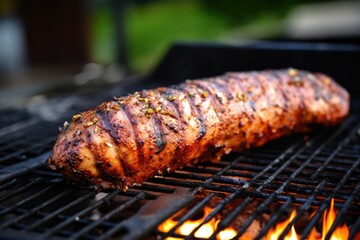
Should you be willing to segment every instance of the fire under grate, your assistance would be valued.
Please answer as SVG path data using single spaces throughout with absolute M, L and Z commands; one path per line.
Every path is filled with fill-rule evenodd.
M 150 179 L 141 186 L 130 188 L 127 192 L 115 191 L 97 193 L 91 189 L 78 189 L 64 182 L 60 174 L 51 171 L 43 164 L 55 139 L 56 126 L 61 123 L 32 118 L 19 111 L 19 119 L 13 112 L 11 118 L 13 129 L 3 132 L 0 143 L 0 238 L 9 238 L 26 239 L 33 237 L 40 239 L 172 239 L 219 239 L 219 234 L 229 226 L 236 231 L 234 239 L 267 239 L 267 234 L 274 226 L 288 218 L 292 210 L 296 208 L 296 215 L 282 232 L 279 239 L 284 239 L 294 225 L 300 239 L 308 239 L 314 228 L 321 232 L 321 220 L 330 207 L 331 199 L 335 199 L 336 219 L 325 239 L 330 239 L 330 235 L 337 227 L 346 223 L 349 228 L 349 239 L 359 238 L 360 224 L 360 120 L 358 116 L 352 115 L 340 126 L 330 129 L 320 129 L 314 134 L 308 136 L 296 135 L 272 142 L 263 147 L 250 150 L 240 154 L 232 153 L 216 163 L 200 163 L 195 166 L 188 166 L 169 174 L 160 175 Z M 209 237 L 199 237 L 196 232 L 211 221 L 215 226 Z M 200 222 L 185 235 L 179 231 L 183 223 L 196 221 Z M 163 222 L 171 217 L 173 224 L 164 231 L 161 227 Z M 4 120 L 0 129 L 6 129 L 9 123 Z M 75 107 L 68 112 L 69 116 L 80 109 Z M 206 209 L 210 209 L 207 216 L 203 216 Z

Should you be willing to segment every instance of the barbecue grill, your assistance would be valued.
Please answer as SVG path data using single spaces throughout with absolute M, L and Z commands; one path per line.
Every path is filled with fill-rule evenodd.
M 356 80 L 360 56 L 360 47 L 336 45 L 262 42 L 243 46 L 204 44 L 178 44 L 173 46 L 155 71 L 146 77 L 116 85 L 105 86 L 93 90 L 60 95 L 48 101 L 34 112 L 26 109 L 3 110 L 0 115 L 0 239 L 28 239 L 33 237 L 40 239 L 172 239 L 219 239 L 220 232 L 230 227 L 235 230 L 234 239 L 265 239 L 268 233 L 279 223 L 289 218 L 290 212 L 296 209 L 296 214 L 281 231 L 278 239 L 283 239 L 295 227 L 300 239 L 308 239 L 314 230 L 321 232 L 321 221 L 329 208 L 333 198 L 337 215 L 325 238 L 330 240 L 330 235 L 341 225 L 346 224 L 349 229 L 349 239 L 360 238 L 360 139 L 359 90 L 352 87 Z M 320 129 L 308 135 L 295 135 L 277 140 L 264 146 L 241 153 L 232 153 L 216 163 L 207 162 L 185 167 L 172 173 L 164 173 L 148 180 L 144 184 L 130 188 L 126 192 L 118 191 L 98 192 L 91 188 L 79 189 L 65 182 L 60 174 L 49 170 L 44 164 L 55 140 L 58 126 L 75 114 L 116 96 L 120 96 L 139 89 L 172 84 L 189 78 L 206 77 L 230 71 L 253 70 L 272 68 L 284 68 L 289 66 L 327 73 L 348 89 L 352 95 L 351 114 L 339 127 Z M 209 236 L 202 237 L 196 234 L 205 224 L 217 221 Z M 186 234 L 179 231 L 182 225 L 188 222 L 200 222 Z M 169 218 L 174 223 L 169 227 L 161 227 Z M 206 215 L 204 209 L 210 209 Z

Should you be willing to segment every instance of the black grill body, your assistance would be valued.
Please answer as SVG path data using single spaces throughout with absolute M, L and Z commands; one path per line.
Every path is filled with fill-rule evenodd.
M 66 104 L 66 110 L 53 112 L 55 117 L 45 119 L 40 113 L 35 114 L 24 109 L 2 111 L 0 117 L 0 239 L 28 239 L 32 237 L 40 239 L 164 239 L 171 236 L 186 239 L 197 239 L 195 233 L 201 225 L 188 236 L 181 235 L 176 229 L 184 222 L 202 215 L 205 205 L 214 210 L 203 220 L 203 224 L 215 218 L 219 220 L 218 227 L 210 239 L 216 239 L 216 235 L 224 228 L 231 226 L 237 230 L 236 238 L 247 235 L 257 221 L 260 227 L 251 238 L 262 239 L 274 225 L 288 216 L 292 209 L 297 209 L 297 214 L 280 237 L 281 240 L 294 224 L 304 240 L 318 224 L 334 197 L 338 214 L 330 234 L 339 225 L 346 223 L 350 229 L 350 240 L 359 236 L 360 225 L 360 120 L 358 99 L 360 95 L 355 86 L 360 57 L 360 48 L 355 46 L 287 43 L 266 43 L 239 46 L 204 44 L 178 44 L 173 47 L 156 70 L 147 77 L 119 86 L 107 86 L 90 91 L 59 96 L 47 102 L 46 107 L 56 109 Z M 125 192 L 117 191 L 97 192 L 92 189 L 78 189 L 65 182 L 60 174 L 49 170 L 44 163 L 56 138 L 58 126 L 75 114 L 116 96 L 120 96 L 144 88 L 173 84 L 189 78 L 206 77 L 230 71 L 255 70 L 274 68 L 284 68 L 288 66 L 327 73 L 347 88 L 352 96 L 351 116 L 338 127 L 319 130 L 307 136 L 295 135 L 272 142 L 263 147 L 250 150 L 240 154 L 230 154 L 217 163 L 202 163 L 149 179 L 141 186 L 134 187 Z M 175 214 L 178 224 L 166 232 L 158 230 L 158 225 Z

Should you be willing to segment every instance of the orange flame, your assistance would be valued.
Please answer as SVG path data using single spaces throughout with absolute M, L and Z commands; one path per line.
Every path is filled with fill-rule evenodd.
M 323 218 L 323 225 L 322 234 L 318 233 L 315 228 L 313 228 L 307 240 L 324 240 L 326 236 L 334 222 L 336 218 L 336 213 L 334 209 L 334 198 L 331 201 L 330 209 L 325 211 Z M 274 229 L 269 231 L 266 237 L 266 240 L 274 240 L 278 239 L 281 234 L 296 215 L 296 211 L 293 211 L 289 219 L 276 225 Z M 345 223 L 343 226 L 338 226 L 332 234 L 329 240 L 345 240 L 349 237 L 349 230 Z M 293 225 L 291 231 L 286 235 L 285 240 L 298 240 L 299 238 L 296 233 Z
M 199 226 L 206 217 L 212 210 L 211 208 L 205 206 L 204 211 L 204 215 L 201 219 L 197 220 L 188 220 L 178 227 L 175 232 L 182 235 L 187 236 L 197 227 Z M 194 236 L 198 238 L 209 238 L 215 231 L 219 221 L 213 218 L 208 222 L 204 224 L 195 232 Z M 222 240 L 231 239 L 236 236 L 237 232 L 233 228 L 229 227 L 218 233 L 217 238 Z M 158 226 L 158 230 L 162 232 L 169 232 L 178 222 L 170 218 Z M 181 238 L 167 237 L 166 240 L 177 240 Z
M 315 228 L 313 228 L 307 240 L 324 240 L 336 218 L 336 213 L 334 207 L 334 198 L 331 201 L 330 209 L 325 211 L 323 218 L 323 225 L 322 234 L 318 233 Z M 190 235 L 193 230 L 198 227 L 212 210 L 210 207 L 204 207 L 204 216 L 198 220 L 188 220 L 178 227 L 175 232 L 184 236 Z M 195 232 L 194 236 L 198 238 L 209 238 L 215 231 L 220 220 L 214 218 L 204 224 Z M 277 240 L 288 225 L 296 216 L 296 212 L 294 209 L 288 219 L 283 222 L 277 224 L 274 229 L 271 229 L 266 236 L 266 240 Z M 349 229 L 345 224 L 342 226 L 338 226 L 335 230 L 329 240 L 346 240 L 349 236 Z M 233 238 L 237 235 L 237 231 L 231 227 L 229 227 L 217 233 L 217 239 L 224 240 Z M 172 219 L 174 218 L 170 218 L 158 226 L 158 230 L 167 233 L 179 222 Z M 284 239 L 287 240 L 298 240 L 300 239 L 295 230 L 293 225 L 291 229 Z M 181 238 L 167 237 L 166 240 L 178 240 Z M 249 239 L 249 236 L 244 236 L 239 239 Z
M 334 209 L 334 200 L 332 197 L 331 202 L 330 209 L 325 211 L 323 218 L 323 226 L 321 238 L 317 236 L 319 235 L 315 229 L 316 228 L 312 229 L 312 231 L 309 236 L 309 240 L 324 240 L 326 236 L 334 222 L 336 218 L 336 213 Z M 344 240 L 348 239 L 349 233 L 349 229 L 345 223 L 343 226 L 338 226 L 332 234 L 330 238 L 330 240 Z
M 277 224 L 274 229 L 269 230 L 269 231 L 266 237 L 266 240 L 277 240 L 290 222 L 294 219 L 296 215 L 296 211 L 294 209 L 291 214 L 289 219 L 285 220 L 286 221 Z M 287 240 L 298 240 L 299 238 L 295 231 L 295 229 L 293 225 L 291 228 L 291 231 L 286 235 L 284 239 Z
M 324 215 L 323 228 L 323 232 L 322 234 L 324 240 L 326 235 L 327 234 L 335 220 L 336 216 L 336 214 L 334 208 L 334 200 L 332 197 L 331 202 L 331 204 L 329 212 L 325 211 Z M 345 223 L 343 226 L 340 226 L 336 228 L 331 237 L 330 240 L 337 240 L 348 239 L 349 234 L 349 230 Z

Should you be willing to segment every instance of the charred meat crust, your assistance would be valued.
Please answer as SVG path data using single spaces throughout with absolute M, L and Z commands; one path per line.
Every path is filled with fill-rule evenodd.
M 320 73 L 312 73 L 291 68 L 283 70 L 271 70 L 255 72 L 233 72 L 220 76 L 206 79 L 190 80 L 178 85 L 143 91 L 114 99 L 86 112 L 74 116 L 70 125 L 66 122 L 60 132 L 52 153 L 47 162 L 51 169 L 60 171 L 69 181 L 80 186 L 94 185 L 99 189 L 119 189 L 124 190 L 135 184 L 140 184 L 157 173 L 174 170 L 180 167 L 200 161 L 218 161 L 221 156 L 232 151 L 240 151 L 246 148 L 260 146 L 273 139 L 296 132 L 305 132 L 316 126 L 330 126 L 340 123 L 349 113 L 349 94 L 330 77 Z

